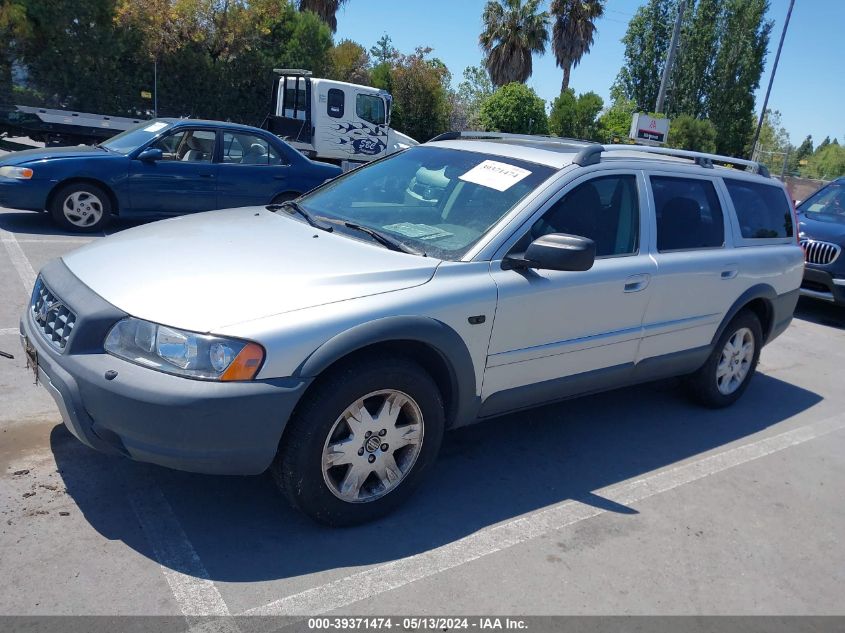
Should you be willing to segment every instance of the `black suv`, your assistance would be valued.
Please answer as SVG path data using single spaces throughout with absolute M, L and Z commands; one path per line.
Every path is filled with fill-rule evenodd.
M 841 177 L 824 186 L 798 206 L 799 232 L 800 242 L 805 251 L 806 266 L 801 289 L 801 295 L 836 303 L 845 306 L 845 258 L 841 255 L 845 246 L 845 177 Z

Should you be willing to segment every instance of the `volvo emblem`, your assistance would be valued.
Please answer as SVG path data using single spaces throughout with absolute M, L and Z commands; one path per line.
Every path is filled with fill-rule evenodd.
M 381 438 L 376 435 L 372 435 L 365 444 L 365 447 L 368 452 L 373 453 L 380 447 L 381 443 Z

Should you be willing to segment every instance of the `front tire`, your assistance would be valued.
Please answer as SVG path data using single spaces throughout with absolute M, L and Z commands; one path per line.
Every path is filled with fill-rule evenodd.
M 437 458 L 444 430 L 444 411 L 440 393 L 432 378 L 417 364 L 403 357 L 382 360 L 366 359 L 344 364 L 318 381 L 291 418 L 279 452 L 271 468 L 275 482 L 292 505 L 316 521 L 332 526 L 344 526 L 362 523 L 385 515 L 407 499 Z
M 743 394 L 754 374 L 758 363 L 763 338 L 761 325 L 757 316 L 749 310 L 742 310 L 726 327 L 704 365 L 688 379 L 688 389 L 692 397 L 702 405 L 712 408 L 721 408 L 731 405 Z
M 53 220 L 64 229 L 76 232 L 94 232 L 102 230 L 110 221 L 113 209 L 109 195 L 101 187 L 87 183 L 73 183 L 62 187 L 56 192 L 51 201 L 49 211 Z

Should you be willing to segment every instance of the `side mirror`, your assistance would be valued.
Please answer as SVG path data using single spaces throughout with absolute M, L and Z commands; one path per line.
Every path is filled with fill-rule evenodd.
M 140 153 L 137 157 L 138 160 L 145 162 L 155 162 L 163 159 L 163 153 L 161 149 L 147 148 Z
M 529 245 L 524 254 L 510 255 L 506 257 L 503 263 L 506 268 L 531 268 L 564 271 L 582 271 L 589 270 L 594 264 L 596 247 L 594 241 L 588 238 L 560 233 L 555 233 L 539 237 Z

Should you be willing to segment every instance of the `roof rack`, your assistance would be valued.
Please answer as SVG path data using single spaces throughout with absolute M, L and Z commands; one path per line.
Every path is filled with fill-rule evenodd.
M 273 72 L 280 75 L 293 76 L 303 76 L 308 77 L 313 75 L 312 71 L 303 69 L 294 69 L 274 68 Z
M 751 172 L 769 178 L 770 174 L 766 166 L 755 161 L 714 154 L 678 149 L 640 145 L 616 144 L 608 145 L 592 145 L 581 150 L 573 159 L 573 163 L 583 166 L 595 164 L 599 162 L 603 152 L 612 151 L 632 151 L 690 159 L 694 160 L 696 164 L 706 168 L 713 168 L 714 163 L 730 165 L 740 165 L 750 168 Z

